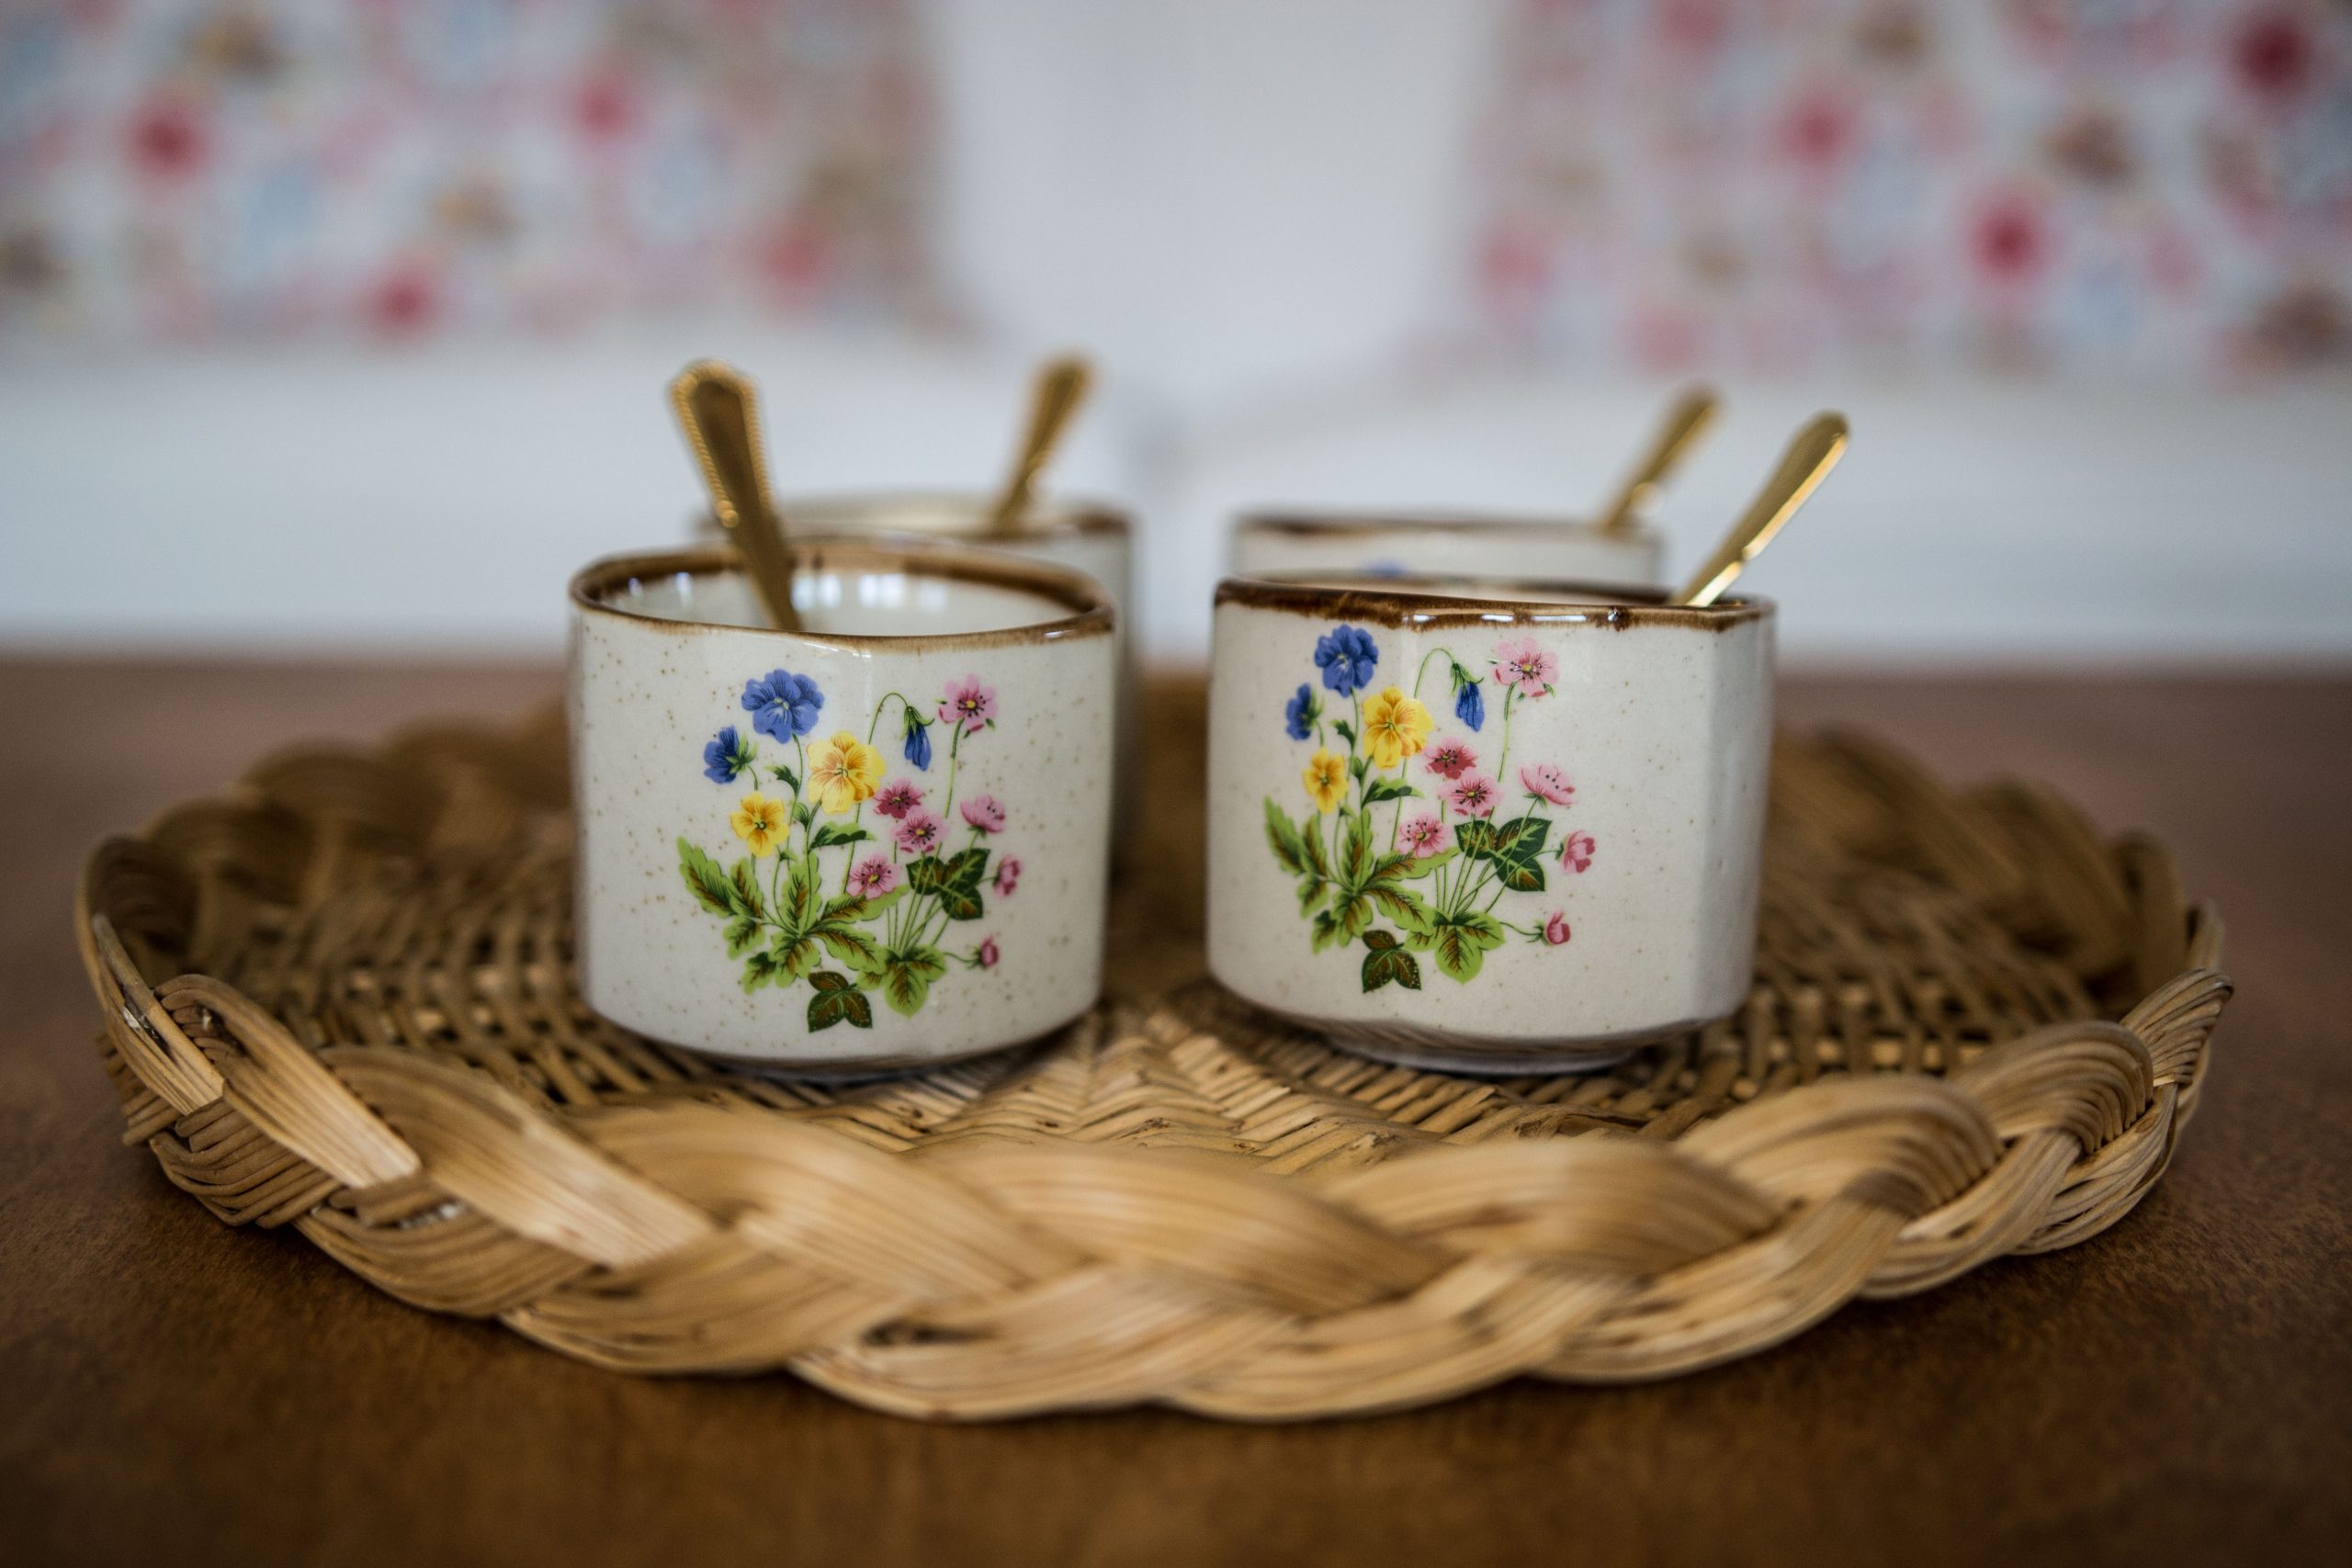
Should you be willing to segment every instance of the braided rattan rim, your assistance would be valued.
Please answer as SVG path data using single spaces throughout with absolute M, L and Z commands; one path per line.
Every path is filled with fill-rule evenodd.
M 561 750 L 545 725 L 511 733 L 419 730 L 376 752 L 306 751 L 265 762 L 230 796 L 187 805 L 91 855 L 75 921 L 128 1132 L 224 1222 L 293 1226 L 345 1266 L 414 1305 L 502 1321 L 540 1343 L 605 1367 L 662 1371 L 788 1369 L 849 1399 L 897 1414 L 965 1418 L 1156 1401 L 1224 1417 L 1289 1418 L 1414 1405 L 1523 1373 L 1579 1382 L 1651 1379 L 1736 1359 L 1795 1335 L 1851 1299 L 1924 1292 L 1992 1258 L 2069 1247 L 2115 1224 L 2157 1180 L 2196 1105 L 2207 1048 L 2228 994 L 2218 918 L 2186 906 L 2168 854 L 2144 838 L 2103 844 L 2064 802 L 2016 785 L 1957 796 L 1884 749 L 1849 739 L 1782 746 L 1765 952 L 1749 1013 L 1652 1056 L 1635 1080 L 1485 1084 L 1357 1063 L 1269 1023 L 1203 984 L 1104 1010 L 1037 1055 L 840 1094 L 741 1078 L 623 1036 L 579 1010 L 560 954 L 532 934 L 564 931 Z M 1855 931 L 1904 945 L 1904 963 L 1873 970 Z M 2036 957 L 1987 959 L 1999 932 Z

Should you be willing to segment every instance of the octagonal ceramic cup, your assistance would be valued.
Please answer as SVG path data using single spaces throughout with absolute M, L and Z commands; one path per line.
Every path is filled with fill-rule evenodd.
M 1216 977 L 1239 996 L 1381 1059 L 1443 1070 L 1503 1073 L 1583 1070 L 1737 1010 L 1750 987 L 1771 725 L 1773 608 L 1761 599 L 1729 599 L 1703 610 L 1664 606 L 1661 594 L 1560 583 L 1359 580 L 1227 580 L 1216 592 L 1210 708 L 1208 959 Z
M 1232 536 L 1232 568 L 1237 576 L 1258 577 L 1310 574 L 1383 577 L 1443 576 L 1650 586 L 1662 581 L 1663 538 L 1645 523 L 1613 531 L 1571 518 L 1393 513 L 1272 513 L 1242 516 Z
M 1109 597 L 1087 577 L 992 552 L 798 535 L 791 541 L 801 633 L 769 628 L 733 549 L 722 547 L 616 558 L 593 564 L 573 579 L 569 694 L 577 841 L 576 948 L 584 1000 L 615 1023 L 680 1046 L 795 1073 L 864 1074 L 924 1066 L 1035 1039 L 1084 1014 L 1100 993 L 1111 802 L 1115 662 Z

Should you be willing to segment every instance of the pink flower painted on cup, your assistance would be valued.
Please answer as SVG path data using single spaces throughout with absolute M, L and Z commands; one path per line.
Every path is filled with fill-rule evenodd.
M 1458 779 L 1463 773 L 1476 766 L 1477 759 L 1467 744 L 1459 739 L 1444 737 L 1429 747 L 1423 757 L 1424 766 L 1433 774 L 1451 780 Z
M 886 784 L 874 798 L 875 808 L 884 817 L 894 820 L 902 819 L 922 807 L 922 793 L 909 781 L 901 779 Z
M 1554 910 L 1549 916 L 1543 930 L 1543 940 L 1548 945 L 1563 945 L 1569 942 L 1572 931 L 1563 910 Z
M 1426 859 L 1442 852 L 1453 844 L 1453 833 L 1439 817 L 1431 813 L 1424 813 L 1405 822 L 1400 829 L 1399 839 L 1416 859 Z
M 1563 866 L 1569 871 L 1579 874 L 1587 870 L 1592 863 L 1595 847 L 1595 841 L 1591 835 L 1582 830 L 1577 830 L 1568 834 L 1564 841 L 1560 857 Z
M 991 935 L 982 940 L 976 955 L 978 966 L 985 969 L 994 967 L 1001 958 L 995 937 Z
M 1567 806 L 1571 801 L 1575 792 L 1573 785 L 1555 765 L 1547 762 L 1524 765 L 1520 772 L 1521 783 L 1530 795 L 1557 806 Z
M 925 809 L 918 808 L 910 812 L 894 831 L 894 840 L 901 850 L 916 854 L 930 854 L 938 848 L 944 834 L 944 827 L 939 818 Z
M 1023 870 L 1023 863 L 1019 858 L 1008 856 L 1000 861 L 993 882 L 1000 896 L 1008 897 L 1014 892 Z
M 874 898 L 887 894 L 896 887 L 900 878 L 899 867 L 882 855 L 873 854 L 859 862 L 851 868 L 848 876 L 848 886 L 862 897 Z
M 1493 678 L 1504 686 L 1515 688 L 1521 698 L 1532 699 L 1548 694 L 1557 675 L 1557 659 L 1531 636 L 1515 641 L 1507 640 L 1498 646 L 1493 667 Z
M 1481 773 L 1468 772 L 1445 792 L 1445 798 L 1453 809 L 1466 817 L 1482 818 L 1491 817 L 1499 800 L 1500 791 L 1496 781 Z
M 994 834 L 1002 830 L 1006 822 L 1006 813 L 1001 804 L 991 794 L 973 795 L 959 806 L 959 812 L 967 823 L 983 834 Z
M 992 688 L 983 684 L 977 674 L 968 674 L 960 682 L 951 682 L 938 706 L 938 715 L 941 721 L 960 725 L 965 734 L 976 733 L 992 720 L 996 713 L 996 695 Z

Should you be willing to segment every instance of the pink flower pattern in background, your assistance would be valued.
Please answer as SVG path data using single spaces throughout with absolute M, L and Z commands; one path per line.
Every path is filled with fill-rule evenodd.
M 623 312 L 748 306 L 805 315 L 920 321 L 935 310 L 930 254 L 931 87 L 911 0 L 79 0 L 0 8 L 0 336 L 169 340 L 322 334 L 402 336 L 457 329 L 549 330 Z
M 1509 352 L 1657 370 L 1995 367 L 2029 371 L 2175 372 L 2226 378 L 2352 360 L 2352 6 L 2336 0 L 1518 0 L 1478 159 L 1481 217 L 1469 258 L 1472 338 Z

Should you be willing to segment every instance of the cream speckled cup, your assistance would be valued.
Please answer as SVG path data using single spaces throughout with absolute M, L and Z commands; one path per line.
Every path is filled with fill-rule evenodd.
M 1569 1071 L 1606 1066 L 1635 1045 L 1732 1013 L 1750 987 L 1771 726 L 1772 606 L 1753 598 L 1697 609 L 1663 606 L 1659 594 L 1577 585 L 1436 580 L 1227 581 L 1217 590 L 1210 705 L 1208 959 L 1217 979 L 1246 999 L 1328 1032 L 1350 1049 L 1408 1065 L 1469 1072 Z
M 926 1066 L 1035 1039 L 1086 1012 L 1100 993 L 1109 832 L 1115 668 L 1110 601 L 1090 579 L 991 552 L 797 535 L 791 542 L 801 633 L 768 628 L 733 550 L 722 547 L 610 558 L 573 579 L 569 694 L 577 838 L 576 941 L 583 998 L 597 1012 L 632 1030 L 681 1046 L 800 1073 L 863 1073 Z
M 1256 577 L 1299 575 L 1486 578 L 1647 586 L 1661 581 L 1663 538 L 1645 524 L 1607 532 L 1588 522 L 1554 516 L 1527 518 L 1418 514 L 1282 513 L 1247 515 L 1236 522 L 1231 541 L 1232 568 L 1237 576 Z

